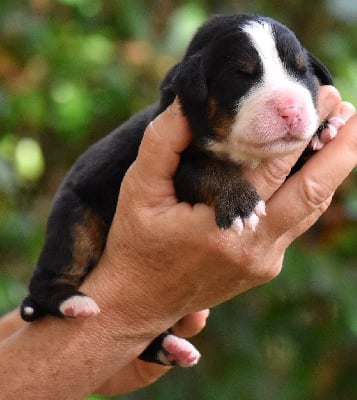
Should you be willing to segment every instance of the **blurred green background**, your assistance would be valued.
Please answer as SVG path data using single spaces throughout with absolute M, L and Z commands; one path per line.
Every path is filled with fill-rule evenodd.
M 107 133 L 130 115 L 158 98 L 158 85 L 166 71 L 182 54 L 194 30 L 212 13 L 253 12 L 269 15 L 285 23 L 293 29 L 306 47 L 321 58 L 333 73 L 336 84 L 345 99 L 357 104 L 357 2 L 350 0 L 271 0 L 203 0 L 197 1 L 161 0 L 0 0 L 0 315 L 17 306 L 26 290 L 26 284 L 40 250 L 44 234 L 44 226 L 53 195 L 63 175 L 81 151 L 98 138 Z M 339 190 L 330 209 L 313 228 L 289 249 L 282 274 L 271 283 L 247 293 L 213 310 L 207 328 L 193 341 L 204 355 L 198 367 L 188 370 L 176 368 L 152 387 L 120 397 L 132 400 L 154 399 L 247 400 L 296 400 L 305 399 L 348 400 L 357 399 L 357 176 L 353 173 Z

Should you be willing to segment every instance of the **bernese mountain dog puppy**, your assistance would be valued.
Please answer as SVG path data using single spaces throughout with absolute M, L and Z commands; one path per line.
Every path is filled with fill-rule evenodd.
M 47 314 L 63 317 L 89 317 L 97 314 L 99 309 L 95 301 L 78 290 L 85 277 L 95 266 L 103 250 L 114 213 L 123 176 L 135 159 L 145 129 L 151 121 L 177 98 L 188 120 L 193 136 L 192 143 L 183 153 L 174 181 L 178 200 L 193 204 L 201 202 L 214 207 L 217 225 L 222 229 L 234 229 L 240 232 L 245 229 L 257 229 L 260 219 L 265 213 L 265 204 L 251 183 L 242 177 L 241 166 L 254 168 L 264 159 L 283 155 L 293 151 L 305 141 L 309 139 L 313 150 L 321 147 L 318 112 L 316 108 L 318 85 L 332 84 L 331 74 L 317 59 L 302 46 L 292 31 L 273 19 L 256 15 L 239 14 L 213 16 L 196 32 L 182 60 L 171 68 L 162 82 L 160 100 L 134 116 L 111 133 L 92 145 L 75 163 L 65 178 L 55 197 L 48 221 L 45 241 L 29 286 L 29 296 L 22 302 L 21 313 L 24 320 L 32 321 Z M 178 338 L 168 331 L 157 337 L 141 356 L 144 360 L 173 365 L 191 366 L 197 362 L 200 355 L 193 345 L 183 339 Z M 323 129 L 334 128 L 326 122 Z

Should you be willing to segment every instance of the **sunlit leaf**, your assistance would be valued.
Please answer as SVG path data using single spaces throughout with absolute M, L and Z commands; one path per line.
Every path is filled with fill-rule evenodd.
M 113 53 L 113 44 L 106 38 L 103 35 L 97 34 L 96 35 L 92 35 L 85 38 L 82 48 L 83 59 L 92 62 L 99 64 L 107 64 L 110 60 Z
M 207 17 L 207 15 L 201 7 L 192 2 L 183 5 L 176 10 L 172 17 L 165 47 L 166 51 L 176 54 L 182 54 L 194 33 Z
M 31 181 L 35 181 L 39 179 L 42 175 L 44 171 L 44 160 L 43 156 L 42 151 L 39 145 L 34 139 L 30 138 L 22 138 L 18 143 L 15 149 L 15 163 L 16 169 L 18 174 L 21 179 Z
M 54 102 L 53 105 L 53 113 L 51 114 L 49 123 L 64 137 L 68 140 L 75 141 L 81 139 L 84 130 L 88 125 L 91 120 L 91 113 L 92 101 L 90 94 L 84 86 L 78 83 L 67 81 L 56 82 L 51 91 L 51 95 Z

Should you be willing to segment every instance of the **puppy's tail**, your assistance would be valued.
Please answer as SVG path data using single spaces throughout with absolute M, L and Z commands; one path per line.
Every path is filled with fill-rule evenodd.
M 33 321 L 41 317 L 45 314 L 41 309 L 33 300 L 31 296 L 27 296 L 23 301 L 20 308 L 20 312 L 21 316 L 24 321 L 29 322 Z

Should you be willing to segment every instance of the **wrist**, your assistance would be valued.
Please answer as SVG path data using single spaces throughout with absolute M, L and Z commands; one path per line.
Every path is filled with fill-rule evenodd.
M 170 327 L 183 316 L 174 306 L 170 307 L 165 300 L 165 284 L 159 281 L 153 276 L 143 271 L 147 266 L 137 258 L 126 261 L 125 257 L 119 257 L 117 252 L 113 260 L 108 252 L 105 250 L 97 266 L 83 284 L 81 290 L 96 301 L 101 311 L 96 318 L 99 322 L 99 331 L 108 337 L 108 340 L 119 338 L 125 340 L 136 340 L 138 346 L 145 346 L 155 337 Z

